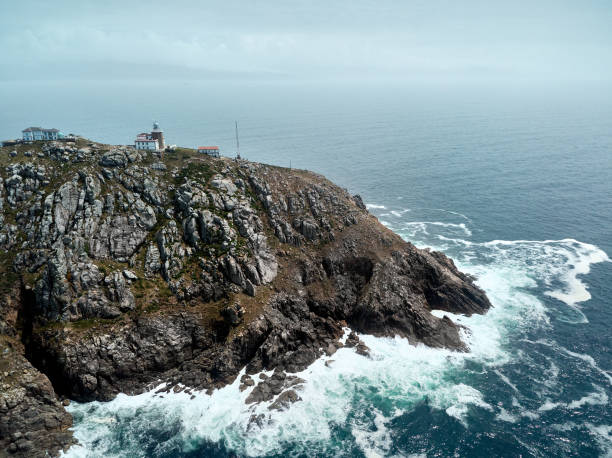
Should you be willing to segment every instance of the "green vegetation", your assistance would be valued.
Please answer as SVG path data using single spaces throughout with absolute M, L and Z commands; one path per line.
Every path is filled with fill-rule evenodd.
M 195 162 L 190 162 L 180 170 L 178 175 L 175 179 L 175 184 L 179 185 L 183 183 L 187 177 L 191 179 L 196 178 L 201 178 L 201 183 L 206 184 L 210 179 L 216 172 L 213 168 L 212 170 L 210 163 L 201 161 Z
M 19 281 L 19 275 L 13 268 L 14 253 L 8 251 L 0 250 L 0 295 L 4 296 L 12 292 Z
M 102 319 L 95 319 L 89 318 L 91 319 L 85 319 L 72 322 L 69 323 L 69 327 L 80 330 L 87 329 L 91 328 L 99 324 Z M 110 320 L 104 320 L 107 321 L 112 321 Z
M 124 319 L 123 315 L 116 318 L 90 318 L 68 322 L 56 321 L 49 322 L 37 328 L 40 331 L 59 329 L 72 329 L 81 331 L 115 324 L 122 322 Z
M 148 313 L 152 313 L 158 311 L 160 308 L 160 306 L 158 302 L 156 301 L 152 301 L 144 310 L 144 312 Z

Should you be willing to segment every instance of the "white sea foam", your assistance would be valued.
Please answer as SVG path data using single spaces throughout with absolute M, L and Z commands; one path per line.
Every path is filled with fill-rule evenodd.
M 585 429 L 594 437 L 602 451 L 601 457 L 610 458 L 612 457 L 612 426 L 603 424 L 598 425 L 588 422 L 581 424 L 569 421 L 561 424 L 552 425 L 552 428 L 558 431 L 565 432 L 577 429 Z
M 331 358 L 325 357 L 318 360 L 307 369 L 297 375 L 308 380 L 299 394 L 302 399 L 285 412 L 269 411 L 267 402 L 253 407 L 245 405 L 244 400 L 250 391 L 239 392 L 238 381 L 209 395 L 197 392 L 193 401 L 187 393 L 155 394 L 155 390 L 136 396 L 120 395 L 109 403 L 70 404 L 69 410 L 77 415 L 81 413 L 85 416 L 75 430 L 75 436 L 86 448 L 72 447 L 67 456 L 83 456 L 93 448 L 99 451 L 99 456 L 128 456 L 112 452 L 112 438 L 118 428 L 126 428 L 130 420 L 169 430 L 174 422 L 181 425 L 180 437 L 183 444 L 197 443 L 198 438 L 223 442 L 232 450 L 253 456 L 279 451 L 282 443 L 288 441 L 316 444 L 330 440 L 332 424 L 344 424 L 353 404 L 367 401 L 365 387 L 374 386 L 379 396 L 393 400 L 393 410 L 387 412 L 377 411 L 373 423 L 374 429 L 369 429 L 368 424 L 352 423 L 351 432 L 366 455 L 384 454 L 389 447 L 389 434 L 384 425 L 389 419 L 411 409 L 415 403 L 427 399 L 433 407 L 443 410 L 466 425 L 469 408 L 492 409 L 477 389 L 462 383 L 457 384 L 446 378 L 451 372 L 461 368 L 466 360 L 476 358 L 498 361 L 502 359 L 500 345 L 491 345 L 497 338 L 497 333 L 490 334 L 483 329 L 465 336 L 473 349 L 473 353 L 462 353 L 430 348 L 422 345 L 412 346 L 403 338 L 381 338 L 365 335 L 360 336 L 371 351 L 372 358 L 364 358 L 348 348 L 339 349 Z M 251 425 L 249 431 L 249 420 L 252 414 L 264 414 L 268 420 L 260 427 Z M 101 424 L 95 419 L 114 417 L 115 421 Z M 355 399 L 356 393 L 361 393 L 363 400 Z M 464 324 L 469 323 L 470 318 L 462 317 Z
M 389 450 L 392 445 L 391 435 L 386 426 L 387 418 L 378 410 L 374 408 L 374 431 L 372 431 L 368 424 L 364 425 L 354 422 L 352 427 L 351 432 L 356 442 L 367 458 L 376 458 L 388 455 Z
M 563 347 L 558 347 L 563 351 L 570 356 L 580 359 L 586 362 L 590 366 L 604 376 L 608 381 L 612 387 L 612 377 L 610 373 L 600 368 L 597 364 L 593 357 L 589 355 L 573 352 Z
M 519 420 L 518 419 L 515 415 L 512 414 L 507 411 L 502 407 L 496 417 L 498 420 L 510 423 L 515 423 Z
M 593 357 L 589 355 L 575 352 L 569 350 L 553 341 L 545 339 L 539 339 L 536 341 L 530 341 L 527 339 L 522 339 L 525 341 L 536 344 L 543 345 L 550 347 L 569 356 L 580 360 L 586 363 L 591 368 L 605 377 L 610 385 L 612 386 L 612 377 L 609 372 L 604 370 L 600 368 Z
M 366 208 L 371 209 L 385 209 L 388 208 L 384 205 L 370 204 L 366 204 Z
M 438 407 L 446 403 L 451 402 L 451 406 L 447 407 L 445 411 L 448 415 L 457 419 L 466 427 L 468 426 L 466 418 L 469 406 L 476 406 L 491 411 L 493 410 L 492 406 L 484 401 L 482 394 L 474 388 L 462 383 L 451 385 L 435 391 L 432 396 L 432 405 Z
M 529 418 L 531 420 L 536 420 L 540 418 L 540 416 L 538 413 L 527 410 L 524 410 L 520 412 L 520 415 L 523 417 Z
M 549 358 L 546 359 L 550 362 L 549 368 L 544 371 L 544 377 L 543 384 L 549 388 L 553 388 L 558 383 L 559 367 Z
M 565 253 L 569 268 L 564 271 L 562 275 L 566 288 L 559 290 L 548 291 L 546 294 L 570 305 L 574 305 L 580 302 L 584 302 L 592 297 L 587 289 L 586 285 L 578 279 L 578 275 L 584 275 L 589 273 L 591 264 L 606 262 L 610 261 L 607 254 L 595 246 L 589 244 L 585 244 L 572 239 L 562 241 L 575 250 L 568 249 Z
M 514 423 L 521 417 L 536 420 L 547 411 L 562 407 L 574 410 L 607 401 L 607 394 L 598 390 L 563 405 L 555 400 L 545 401 L 537 412 L 524 409 L 515 397 L 511 406 L 492 406 L 477 388 L 452 377 L 464 371 L 467 362 L 475 362 L 493 371 L 520 397 L 519 389 L 499 367 L 523 355 L 509 351 L 508 341 L 527 331 L 550 326 L 546 307 L 531 291 L 539 285 L 549 285 L 550 295 L 572 306 L 588 298 L 588 290 L 580 276 L 588 273 L 590 264 L 609 260 L 597 247 L 570 239 L 555 241 L 497 241 L 478 243 L 457 237 L 471 235 L 470 229 L 464 223 L 406 222 L 397 231 L 418 245 L 449 251 L 461 269 L 476 276 L 478 284 L 486 291 L 494 306 L 486 315 L 462 316 L 440 311 L 432 312 L 438 317 L 446 315 L 462 326 L 461 333 L 470 350 L 468 354 L 410 344 L 403 338 L 379 338 L 366 335 L 360 336 L 371 350 L 371 358 L 364 358 L 348 348 L 339 349 L 332 357 L 322 357 L 298 375 L 307 381 L 298 393 L 302 399 L 283 412 L 268 411 L 268 403 L 248 407 L 244 402 L 250 391 L 239 392 L 238 381 L 210 394 L 196 393 L 193 400 L 187 393 L 170 393 L 162 397 L 153 391 L 136 396 L 120 395 L 109 403 L 70 404 L 69 410 L 77 415 L 82 414 L 75 428 L 75 435 L 84 447 L 72 447 L 67 456 L 144 456 L 137 440 L 127 445 L 127 451 L 116 450 L 115 436 L 119 428 L 132 428 L 135 434 L 141 428 L 158 427 L 162 430 L 177 429 L 176 440 L 184 447 L 196 447 L 201 440 L 221 442 L 236 453 L 254 456 L 282 451 L 283 443 L 304 443 L 308 454 L 315 454 L 333 436 L 332 425 L 347 425 L 355 442 L 366 456 L 387 456 L 392 444 L 388 425 L 390 420 L 424 401 L 469 427 L 471 409 L 495 412 L 497 420 Z M 598 368 L 593 358 L 563 349 L 567 355 L 581 360 L 606 375 L 612 385 L 612 376 Z M 385 407 L 369 408 L 371 392 L 385 400 Z M 260 427 L 249 422 L 252 414 L 263 414 L 266 419 Z M 559 367 L 552 364 L 546 377 L 554 379 Z M 433 239 L 428 232 L 434 228 L 441 230 Z M 368 208 L 385 209 L 382 205 L 369 204 Z
M 520 275 L 535 280 L 534 287 L 540 284 L 548 290 L 544 293 L 572 307 L 570 314 L 578 318 L 560 317 L 566 321 L 578 324 L 588 322 L 585 315 L 576 305 L 591 298 L 587 285 L 579 278 L 589 273 L 591 264 L 611 261 L 606 253 L 597 246 L 571 239 L 535 241 L 531 240 L 494 240 L 489 242 L 479 243 L 443 234 L 435 236 L 441 243 L 433 245 L 429 236 L 426 243 L 416 243 L 420 247 L 425 247 L 448 252 L 455 258 L 459 266 L 465 270 L 481 270 L 493 264 L 516 270 Z M 406 225 L 409 230 L 399 231 L 401 235 L 408 236 L 429 235 L 426 222 L 413 222 Z M 477 257 L 464 258 L 463 253 L 467 247 L 475 253 Z M 556 288 L 551 286 L 559 284 Z
M 518 393 L 519 391 L 515 384 L 513 384 L 507 376 L 506 376 L 500 371 L 496 369 L 494 371 L 500 378 L 503 381 L 516 392 Z
M 587 287 L 577 276 L 589 274 L 591 264 L 609 262 L 607 254 L 596 246 L 571 239 L 557 240 L 532 241 L 526 240 L 508 241 L 496 240 L 482 244 L 483 246 L 493 248 L 497 250 L 506 248 L 506 255 L 518 255 L 517 251 L 522 251 L 532 257 L 533 271 L 537 279 L 541 280 L 546 285 L 550 285 L 554 281 L 562 282 L 563 288 L 546 291 L 547 295 L 555 298 L 571 306 L 590 299 Z M 522 256 L 519 260 L 524 261 L 526 257 Z M 536 264 L 538 260 L 544 261 L 540 264 Z
M 553 402 L 549 400 L 546 400 L 538 409 L 538 411 L 543 412 L 549 411 L 554 409 L 560 406 L 561 404 L 562 403 Z
M 588 405 L 604 405 L 608 404 L 608 397 L 605 391 L 600 387 L 594 385 L 595 391 L 576 400 L 567 403 L 559 402 L 552 402 L 551 400 L 547 400 L 539 407 L 538 411 L 544 412 L 559 408 L 565 408 L 571 410 L 576 410 Z
M 607 458 L 612 458 L 612 425 L 597 425 L 590 423 L 585 424 L 589 431 L 595 438 L 603 452 L 602 457 Z
M 462 213 L 445 209 L 439 208 L 419 207 L 415 207 L 415 208 L 399 210 L 392 210 L 391 213 L 396 213 L 400 216 L 407 212 L 412 211 L 420 213 L 426 212 L 429 213 L 435 212 L 436 213 L 443 213 L 451 215 L 457 216 L 467 221 L 471 222 L 472 220 L 466 215 Z M 374 209 L 378 208 L 378 206 L 373 206 Z
M 596 391 L 586 396 L 584 396 L 577 400 L 571 402 L 567 404 L 567 408 L 574 410 L 582 407 L 586 405 L 604 405 L 608 404 L 608 397 L 604 390 L 600 387 L 595 387 Z
M 472 235 L 472 233 L 465 223 L 451 223 L 431 221 L 413 221 L 409 222 L 403 223 L 397 228 L 399 233 L 402 234 L 415 235 L 420 233 L 422 235 L 431 235 L 431 227 L 436 227 L 441 228 L 452 229 L 468 237 Z
M 173 424 L 180 424 L 180 442 L 197 444 L 198 439 L 223 442 L 231 449 L 242 454 L 256 455 L 280 451 L 283 443 L 295 441 L 300 443 L 317 444 L 330 440 L 332 424 L 345 424 L 349 413 L 355 404 L 368 403 L 369 386 L 381 397 L 391 400 L 392 410 L 377 412 L 372 425 L 355 423 L 350 426 L 353 436 L 366 455 L 375 456 L 388 450 L 389 435 L 385 428 L 388 419 L 411 410 L 416 403 L 427 400 L 432 407 L 444 411 L 467 426 L 470 409 L 493 409 L 477 389 L 464 383 L 453 382 L 451 375 L 462 370 L 466 361 L 476 361 L 496 367 L 510 360 L 510 355 L 502 348 L 507 330 L 502 324 L 528 313 L 524 320 L 526 327 L 538 322 L 542 312 L 538 301 L 525 295 L 510 293 L 513 287 L 502 273 L 491 271 L 480 279 L 484 285 L 495 284 L 499 288 L 491 295 L 493 302 L 505 295 L 505 302 L 485 315 L 462 316 L 440 311 L 433 312 L 438 316 L 447 315 L 465 327 L 461 332 L 471 351 L 462 353 L 410 344 L 403 338 L 379 338 L 367 335 L 360 336 L 371 351 L 371 358 L 364 358 L 348 348 L 339 349 L 331 358 L 321 358 L 298 375 L 308 381 L 298 395 L 303 399 L 284 412 L 268 411 L 266 403 L 256 406 L 245 406 L 244 401 L 250 390 L 240 393 L 237 381 L 209 395 L 198 392 L 193 400 L 186 393 L 170 393 L 161 397 L 151 392 L 136 396 L 120 395 L 109 403 L 72 404 L 69 408 L 75 414 L 82 412 L 84 416 L 75 429 L 75 435 L 86 448 L 73 447 L 68 456 L 83 456 L 84 450 L 99 449 L 99 456 L 126 456 L 112 450 L 112 438 L 118 428 L 126 428 L 126 422 L 143 421 L 149 426 L 154 423 L 161 429 L 170 429 Z M 268 420 L 262 427 L 248 425 L 252 414 L 264 414 Z M 95 419 L 115 417 L 116 422 L 100 424 Z
M 432 210 L 449 214 L 455 215 L 460 217 L 468 221 L 472 221 L 469 217 L 464 214 L 457 212 L 439 208 L 423 208 L 426 210 Z

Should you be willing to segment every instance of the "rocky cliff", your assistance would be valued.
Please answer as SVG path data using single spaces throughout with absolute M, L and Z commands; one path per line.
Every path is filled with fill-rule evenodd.
M 274 405 L 281 409 L 300 398 L 290 388 L 300 381 L 285 372 L 301 371 L 324 352 L 335 352 L 344 327 L 381 336 L 400 335 L 415 343 L 466 351 L 453 321 L 434 317 L 429 310 L 438 309 L 467 314 L 484 312 L 491 306 L 484 293 L 443 254 L 414 248 L 381 225 L 366 209 L 362 200 L 313 173 L 221 158 L 211 158 L 183 148 L 161 156 L 80 139 L 75 143 L 42 143 L 0 149 L 0 295 L 0 451 L 26 456 L 53 454 L 72 444 L 70 415 L 63 409 L 61 401 L 109 400 L 119 392 L 137 393 L 162 380 L 199 389 L 213 389 L 232 381 L 245 365 L 249 374 L 275 368 L 275 376 L 256 386 L 249 398 L 253 402 L 279 395 Z M 354 334 L 345 342 L 367 356 L 367 349 Z M 245 387 L 255 383 L 248 375 L 243 380 Z

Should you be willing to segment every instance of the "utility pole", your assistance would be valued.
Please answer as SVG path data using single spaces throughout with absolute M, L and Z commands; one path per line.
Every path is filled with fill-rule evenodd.
M 238 127 L 237 121 L 235 121 L 235 130 L 237 149 L 237 155 L 236 157 L 238 160 L 241 159 L 239 146 L 239 142 Z

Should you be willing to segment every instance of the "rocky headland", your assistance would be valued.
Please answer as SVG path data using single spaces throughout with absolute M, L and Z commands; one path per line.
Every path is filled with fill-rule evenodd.
M 104 145 L 80 138 L 74 143 L 45 142 L 0 148 L 0 445 L 0 455 L 37 457 L 57 454 L 75 442 L 69 429 L 73 420 L 63 406 L 70 401 L 110 400 L 120 392 L 138 393 L 164 381 L 170 389 L 213 389 L 232 382 L 245 366 L 240 389 L 252 389 L 246 402 L 274 401 L 269 408 L 282 409 L 299 400 L 300 379 L 290 373 L 302 370 L 323 354 L 348 345 L 367 358 L 368 350 L 354 333 L 341 343 L 344 328 L 380 336 L 401 335 L 411 342 L 466 351 L 457 326 L 447 317 L 440 319 L 429 313 L 434 309 L 466 314 L 486 312 L 490 304 L 485 294 L 442 253 L 418 249 L 381 225 L 366 209 L 360 197 L 352 195 L 315 173 L 223 158 L 212 158 L 182 147 L 167 153 L 137 152 L 131 147 Z M 272 376 L 251 377 L 262 370 L 276 370 Z

